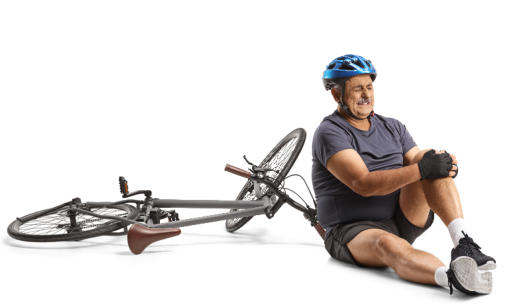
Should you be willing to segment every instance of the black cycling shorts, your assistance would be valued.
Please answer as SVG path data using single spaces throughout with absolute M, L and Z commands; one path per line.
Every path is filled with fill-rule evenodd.
M 375 221 L 369 220 L 337 225 L 332 228 L 326 236 L 325 241 L 325 248 L 333 258 L 349 263 L 361 266 L 354 259 L 347 246 L 352 239 L 361 232 L 368 229 L 381 229 L 396 235 L 406 240 L 411 244 L 423 233 L 431 226 L 434 220 L 434 212 L 430 210 L 425 226 L 422 228 L 416 226 L 409 222 L 398 206 L 393 217 L 385 220 Z

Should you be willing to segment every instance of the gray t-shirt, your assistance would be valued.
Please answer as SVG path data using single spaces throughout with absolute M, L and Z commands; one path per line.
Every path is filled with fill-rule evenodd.
M 327 161 L 333 154 L 345 149 L 354 149 L 361 156 L 369 171 L 395 169 L 403 166 L 403 155 L 416 145 L 406 128 L 402 123 L 395 119 L 381 116 L 377 114 L 370 118 L 371 125 L 369 130 L 365 131 L 355 128 L 346 121 L 342 115 L 336 110 L 333 114 L 325 117 L 313 135 L 312 152 L 312 180 L 316 198 L 318 218 L 322 226 L 329 230 L 333 226 L 340 223 L 349 223 L 361 220 L 380 220 L 392 218 L 398 204 L 399 190 L 384 196 L 363 197 L 354 192 L 336 178 L 326 169 Z

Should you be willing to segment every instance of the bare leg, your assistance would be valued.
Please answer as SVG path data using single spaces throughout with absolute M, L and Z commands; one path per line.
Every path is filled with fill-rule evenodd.
M 347 245 L 355 260 L 363 266 L 391 266 L 402 279 L 416 282 L 430 284 L 436 284 L 434 278 L 436 269 L 445 265 L 432 254 L 414 248 L 405 240 L 384 230 L 374 229 L 369 229 L 360 233 L 351 241 Z M 416 226 L 422 227 L 426 223 L 430 208 L 442 219 L 446 226 L 456 218 L 463 218 L 463 212 L 461 202 L 454 180 L 450 177 L 432 180 L 425 180 L 414 183 L 402 188 L 399 201 L 401 210 L 407 219 Z M 413 163 L 417 163 L 422 157 L 425 152 L 421 152 L 418 157 Z
M 429 284 L 436 284 L 434 278 L 435 270 L 444 265 L 440 260 L 430 253 L 413 248 L 406 240 L 382 230 L 376 229 L 370 229 L 362 232 L 346 245 L 357 262 L 366 266 L 391 266 L 401 278 L 411 281 Z M 463 217 L 462 207 L 456 187 L 452 178 L 448 177 L 439 179 L 419 181 L 402 188 L 399 201 L 401 210 L 407 219 L 416 226 L 423 227 L 427 220 L 430 208 L 438 215 L 447 226 L 454 218 Z M 417 163 L 426 151 L 422 151 L 412 163 Z
M 463 212 L 461 203 L 457 189 L 453 179 L 449 177 L 439 179 L 422 181 L 422 185 L 424 193 L 430 208 L 440 217 L 446 226 L 456 218 L 463 218 Z
M 378 267 L 387 266 L 392 267 L 397 274 L 403 279 L 420 283 L 437 285 L 434 279 L 434 274 L 437 268 L 443 266 L 443 263 L 433 255 L 427 252 L 413 248 L 407 241 L 395 235 L 379 229 L 367 229 L 359 234 L 347 244 L 347 245 L 355 260 L 360 264 L 365 266 Z
M 424 225 L 427 219 L 429 209 L 431 209 L 439 216 L 446 226 L 456 218 L 463 218 L 463 214 L 461 202 L 459 196 L 454 180 L 450 177 L 431 180 L 432 179 L 428 179 L 410 184 L 402 188 L 399 202 L 403 213 L 408 220 L 415 225 L 420 227 Z M 417 163 L 422 157 L 425 151 L 419 153 L 413 163 Z
M 449 177 L 432 180 L 428 179 L 416 182 L 402 188 L 399 203 L 402 211 L 407 219 L 415 225 L 420 227 L 424 225 L 427 218 L 429 209 L 433 210 L 447 226 L 455 219 L 464 217 L 461 203 L 457 189 L 453 179 Z M 480 273 L 477 269 L 477 260 L 469 262 L 471 260 L 457 258 L 455 263 L 451 263 L 451 268 L 453 273 L 460 273 L 455 277 L 463 287 L 467 290 L 486 294 L 491 292 L 492 284 L 491 273 Z M 495 261 L 492 258 L 493 264 L 482 264 L 483 269 L 491 269 L 495 268 Z M 414 163 L 418 162 L 422 157 L 424 152 L 418 154 L 418 156 Z M 456 164 L 456 159 L 452 154 L 451 156 Z M 454 171 L 450 171 L 450 176 L 454 175 Z M 453 240 L 456 246 L 456 236 Z

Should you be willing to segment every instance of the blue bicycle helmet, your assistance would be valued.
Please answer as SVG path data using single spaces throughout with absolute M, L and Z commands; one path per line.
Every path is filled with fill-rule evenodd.
M 377 74 L 375 69 L 370 60 L 368 60 L 360 56 L 351 54 L 348 54 L 341 57 L 339 57 L 330 62 L 323 74 L 323 82 L 326 90 L 331 90 L 336 84 L 341 84 L 341 81 L 353 76 L 363 74 L 370 74 L 373 82 Z

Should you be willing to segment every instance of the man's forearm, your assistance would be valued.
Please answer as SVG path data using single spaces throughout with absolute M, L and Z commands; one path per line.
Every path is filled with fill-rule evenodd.
M 421 177 L 418 166 L 416 163 L 401 168 L 388 170 L 379 170 L 370 172 L 355 183 L 357 190 L 361 196 L 372 196 L 385 195 L 393 192 L 420 179 Z

